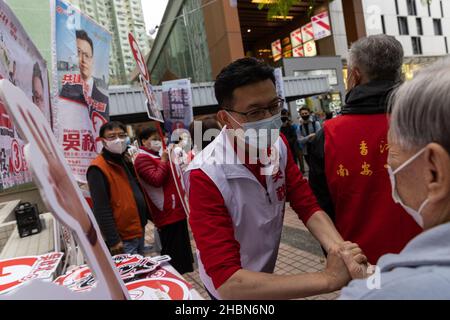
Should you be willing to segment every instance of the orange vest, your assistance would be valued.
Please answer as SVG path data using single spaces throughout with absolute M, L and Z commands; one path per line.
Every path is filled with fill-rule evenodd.
M 113 212 L 114 218 L 118 232 L 122 241 L 135 239 L 143 236 L 143 229 L 141 225 L 140 217 L 131 186 L 126 172 L 121 166 L 108 161 L 100 154 L 97 158 L 92 161 L 91 166 L 94 166 L 100 169 L 107 179 L 109 185 L 110 203 Z

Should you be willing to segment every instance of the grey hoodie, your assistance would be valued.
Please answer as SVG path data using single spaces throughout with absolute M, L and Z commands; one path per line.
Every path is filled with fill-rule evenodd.
M 344 288 L 339 299 L 344 300 L 413 300 L 450 300 L 450 222 L 433 228 L 419 235 L 410 242 L 399 255 L 389 254 L 381 257 L 377 264 L 380 269 L 380 289 L 369 289 L 368 280 L 355 280 L 350 283 L 348 287 Z

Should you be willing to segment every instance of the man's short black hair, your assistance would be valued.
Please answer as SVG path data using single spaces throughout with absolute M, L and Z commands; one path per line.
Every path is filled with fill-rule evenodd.
M 139 134 L 138 138 L 141 145 L 143 144 L 143 140 L 147 140 L 148 139 L 152 136 L 156 134 L 159 134 L 157 129 L 152 127 L 148 127 L 148 128 L 143 129 Z
M 303 107 L 301 108 L 300 108 L 299 112 L 304 111 L 309 111 L 307 112 L 311 113 L 311 110 L 307 107 Z
M 104 133 L 105 135 L 105 131 L 109 130 L 113 130 L 117 128 L 118 128 L 122 129 L 125 133 L 127 132 L 126 127 L 123 123 L 116 121 L 113 121 L 106 123 L 100 128 L 100 132 L 99 133 L 100 137 L 105 138 Z
M 240 87 L 270 79 L 275 85 L 274 69 L 263 61 L 255 58 L 246 57 L 235 61 L 223 69 L 216 78 L 215 85 L 215 95 L 220 107 L 225 108 L 225 104 L 229 104 L 232 102 L 234 90 Z
M 43 88 L 44 86 L 42 75 L 42 73 L 38 63 L 36 62 L 33 67 L 32 82 L 32 88 L 33 86 L 34 88 L 33 83 L 34 78 L 38 78 L 41 82 Z
M 88 36 L 87 32 L 83 30 L 76 30 L 76 39 L 83 40 L 88 42 L 92 50 L 92 53 L 94 53 L 94 48 L 92 39 Z

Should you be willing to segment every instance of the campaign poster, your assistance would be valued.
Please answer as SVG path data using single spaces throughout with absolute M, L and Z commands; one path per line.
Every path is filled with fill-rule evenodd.
M 99 134 L 100 127 L 109 120 L 109 97 L 108 90 L 111 35 L 108 31 L 70 4 L 60 0 L 54 0 L 52 5 L 53 25 L 53 80 L 54 130 L 58 143 L 63 149 L 65 157 L 77 181 L 86 184 L 86 172 L 91 162 L 101 150 L 102 146 Z
M 167 81 L 162 83 L 163 106 L 166 132 L 172 133 L 178 129 L 183 129 L 187 130 L 193 120 L 193 105 L 192 98 L 191 83 L 189 79 L 178 79 L 180 80 Z
M 34 103 L 44 115 L 49 124 L 51 124 L 51 115 L 49 86 L 47 64 L 33 43 L 30 39 L 19 21 L 4 1 L 0 1 L 0 79 L 5 79 L 21 89 Z M 11 188 L 15 186 L 31 182 L 31 174 L 25 161 L 23 152 L 24 144 L 4 106 L 0 102 L 0 191 Z
M 84 199 L 81 192 L 67 163 L 64 158 L 63 153 L 49 125 L 41 113 L 24 92 L 6 80 L 0 80 L 0 99 L 14 121 L 25 143 L 24 154 L 27 160 L 35 182 L 38 187 L 41 196 L 46 206 L 59 222 L 73 232 L 81 249 L 98 282 L 98 286 L 92 293 L 96 298 L 107 299 L 125 299 L 129 297 L 125 287 L 113 263 L 108 249 L 102 238 L 100 230 L 93 213 Z M 34 297 L 40 296 L 37 289 L 33 292 L 32 287 L 41 286 L 33 282 L 27 287 L 31 289 L 26 293 L 21 291 L 16 294 L 24 296 L 30 294 Z M 49 289 L 46 293 L 49 297 L 53 297 L 54 290 Z

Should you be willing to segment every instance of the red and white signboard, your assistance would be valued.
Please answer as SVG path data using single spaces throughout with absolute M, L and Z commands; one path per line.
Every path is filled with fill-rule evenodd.
M 57 278 L 54 282 L 59 285 L 63 286 L 75 292 L 84 292 L 92 290 L 96 286 L 96 282 L 94 277 L 89 267 L 87 266 L 81 266 L 72 270 L 64 275 Z
M 276 61 L 280 60 L 282 55 L 282 51 L 281 40 L 279 39 L 271 43 L 272 50 L 272 53 L 274 61 Z
M 317 51 L 316 44 L 314 40 L 313 40 L 304 44 L 304 53 L 305 57 L 312 57 L 317 56 Z
M 305 56 L 304 51 L 304 46 L 303 45 L 293 48 L 293 56 L 296 57 L 303 57 Z
M 303 42 L 301 28 L 299 28 L 290 33 L 291 43 L 292 47 L 295 48 L 303 44 Z
M 186 281 L 163 268 L 160 268 L 148 278 L 132 282 L 126 285 L 132 300 L 188 300 L 192 299 L 190 291 L 192 288 Z
M 142 54 L 139 48 L 139 46 L 131 32 L 130 34 L 129 32 L 128 37 L 129 43 L 135 59 L 139 69 L 141 75 L 143 76 L 145 80 L 150 81 L 150 77 L 145 61 L 145 59 Z
M 27 282 L 36 279 L 50 280 L 61 260 L 63 253 L 56 252 L 38 256 L 31 256 L 15 258 L 0 261 L 0 294 L 3 294 L 15 289 Z
M 332 35 L 330 20 L 328 11 L 325 11 L 311 18 L 314 34 L 314 39 L 317 40 L 322 39 L 324 38 Z
M 313 23 L 309 23 L 301 28 L 302 33 L 302 37 L 303 43 L 305 43 L 309 41 L 314 40 L 314 32 L 312 24 Z

